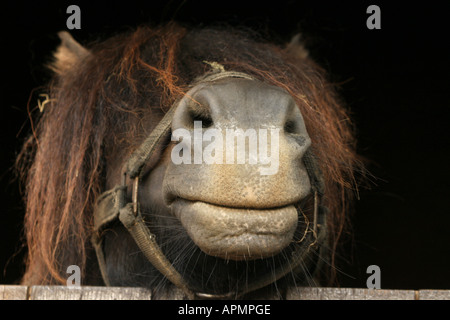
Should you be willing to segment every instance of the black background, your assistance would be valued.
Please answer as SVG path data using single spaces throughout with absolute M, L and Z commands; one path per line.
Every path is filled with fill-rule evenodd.
M 32 90 L 44 84 L 49 76 L 44 66 L 58 43 L 56 32 L 66 29 L 66 8 L 72 3 L 81 7 L 81 29 L 70 32 L 81 44 L 108 36 L 145 22 L 160 23 L 172 19 L 195 25 L 207 25 L 225 22 L 231 25 L 242 25 L 258 30 L 276 42 L 286 42 L 299 31 L 303 33 L 311 56 L 329 72 L 330 80 L 340 85 L 340 93 L 352 113 L 358 130 L 359 152 L 369 160 L 368 167 L 373 175 L 371 189 L 362 188 L 353 218 L 353 241 L 346 242 L 340 260 L 340 285 L 350 287 L 366 287 L 366 268 L 373 263 L 381 268 L 381 287 L 393 289 L 450 289 L 450 212 L 448 208 L 450 195 L 449 109 L 450 105 L 450 54 L 448 18 L 449 8 L 440 1 L 427 2 L 347 1 L 324 2 L 320 1 L 187 1 L 107 1 L 85 2 L 81 1 L 35 2 L 15 1 L 1 6 L 1 58 L 0 132 L 1 160 L 0 167 L 0 284 L 16 283 L 23 271 L 22 260 L 25 252 L 20 243 L 24 210 L 13 168 L 14 159 L 25 136 L 30 130 L 26 106 Z M 381 7 L 381 30 L 367 30 L 367 6 L 375 4 Z M 31 108 L 36 105 L 36 97 L 32 96 Z

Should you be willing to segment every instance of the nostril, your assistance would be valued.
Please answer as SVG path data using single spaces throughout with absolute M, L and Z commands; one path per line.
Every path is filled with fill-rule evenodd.
M 284 126 L 284 132 L 287 134 L 292 134 L 296 133 L 297 129 L 297 128 L 296 124 L 294 120 L 287 120 Z
M 213 125 L 213 121 L 211 116 L 209 112 L 205 110 L 197 109 L 191 109 L 190 111 L 189 109 L 190 122 L 190 126 L 194 127 L 194 122 L 197 121 L 201 121 L 202 127 L 203 128 L 208 128 L 212 126 Z
M 307 142 L 307 139 L 304 134 L 301 124 L 299 124 L 299 122 L 294 119 L 289 119 L 285 122 L 284 129 L 284 133 L 292 139 L 300 146 L 305 146 Z

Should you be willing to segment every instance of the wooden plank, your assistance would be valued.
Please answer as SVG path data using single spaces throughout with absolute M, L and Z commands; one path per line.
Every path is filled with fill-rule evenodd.
M 27 286 L 11 285 L 0 285 L 0 300 L 26 300 L 27 298 L 27 292 L 28 288 Z
M 348 288 L 292 288 L 288 290 L 286 297 L 287 300 L 415 300 L 415 291 L 411 290 L 394 290 L 372 289 Z
M 116 287 L 98 287 L 84 286 L 80 287 L 60 286 L 32 286 L 30 289 L 30 294 L 29 299 L 32 300 L 151 300 L 151 293 L 148 289 L 142 288 Z
M 422 300 L 450 300 L 450 290 L 420 290 L 419 293 L 419 299 Z
M 92 287 L 90 288 L 86 287 L 82 287 L 82 291 L 81 300 L 152 300 L 152 295 L 150 290 L 143 288 L 117 287 L 108 288 L 106 287 Z
M 76 287 L 54 286 L 30 286 L 30 292 L 29 299 L 32 300 L 80 300 L 81 296 L 81 287 Z
M 178 289 L 160 293 L 158 296 L 153 296 L 150 290 L 143 288 L 117 287 L 98 287 L 88 286 L 78 287 L 56 286 L 34 286 L 0 285 L 0 300 L 111 300 L 149 300 L 153 299 L 170 300 L 183 300 L 187 298 L 182 291 Z M 450 290 L 391 290 L 381 289 L 377 290 L 357 288 L 303 288 L 292 288 L 287 290 L 286 299 L 289 300 L 419 300 L 450 300 Z
M 155 296 L 154 299 L 161 300 L 187 300 L 187 298 L 183 291 L 181 289 L 175 288 L 176 289 L 161 291 L 163 292 L 159 292 L 158 296 Z

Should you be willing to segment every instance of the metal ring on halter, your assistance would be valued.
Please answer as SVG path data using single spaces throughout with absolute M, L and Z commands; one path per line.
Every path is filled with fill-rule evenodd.
M 139 176 L 136 176 L 133 182 L 132 193 L 132 200 L 133 212 L 136 218 L 138 214 L 138 201 L 139 183 Z

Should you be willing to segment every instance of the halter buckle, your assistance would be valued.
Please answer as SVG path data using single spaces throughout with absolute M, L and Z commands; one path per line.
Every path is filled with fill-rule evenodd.
M 138 208 L 139 210 L 138 203 L 139 185 L 140 179 L 138 174 L 133 180 L 131 193 L 132 205 L 132 210 L 135 217 L 137 217 L 138 213 Z M 127 172 L 125 169 L 123 172 L 122 185 L 126 186 L 128 189 L 127 178 Z

